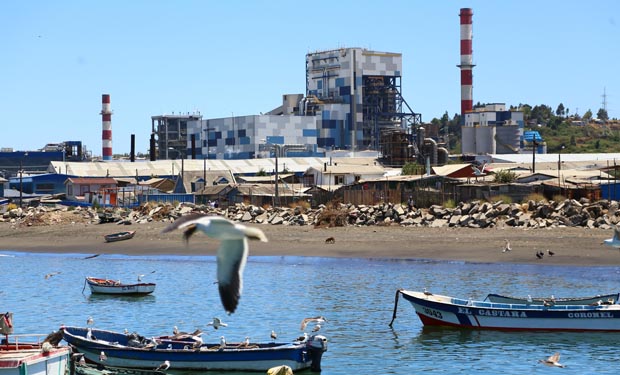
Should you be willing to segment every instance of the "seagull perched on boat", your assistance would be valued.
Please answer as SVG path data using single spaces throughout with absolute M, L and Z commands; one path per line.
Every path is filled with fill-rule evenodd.
M 221 336 L 220 339 L 220 349 L 224 349 L 226 346 L 226 340 L 224 336 Z
M 612 238 L 603 240 L 602 244 L 615 248 L 620 248 L 620 229 L 617 225 L 614 228 L 614 234 Z
M 277 333 L 273 330 L 272 330 L 270 335 L 271 339 L 275 341 L 277 338 Z
M 216 330 L 220 328 L 221 327 L 227 327 L 228 325 L 228 324 L 221 321 L 221 319 L 214 317 L 212 321 L 207 324 L 207 326 L 213 326 Z
M 217 251 L 217 278 L 220 297 L 225 311 L 230 314 L 236 310 L 243 287 L 243 271 L 248 257 L 248 239 L 263 241 L 268 241 L 262 230 L 231 222 L 225 218 L 218 216 L 207 216 L 203 214 L 192 214 L 181 217 L 164 229 L 163 233 L 169 232 L 176 229 L 184 229 L 184 238 L 187 243 L 190 237 L 199 229 L 208 236 L 220 240 L 220 245 Z
M 293 375 L 293 371 L 292 368 L 286 365 L 282 365 L 274 367 L 273 367 L 267 370 L 267 375 Z
M 107 357 L 105 353 L 103 352 L 105 351 L 101 351 L 99 358 L 99 361 L 102 362 L 106 361 L 107 359 Z
M 502 250 L 502 252 L 512 251 L 511 247 L 510 243 L 508 239 L 505 239 L 505 244 Z
M 92 325 L 94 324 L 94 320 L 92 316 L 89 316 L 87 319 L 86 323 L 88 324 L 86 325 Z
M 564 368 L 565 367 L 563 364 L 559 363 L 560 357 L 560 353 L 556 352 L 556 353 L 549 357 L 545 360 L 538 360 L 539 363 L 542 363 L 547 366 Z
M 170 362 L 167 360 L 166 360 L 156 368 L 155 371 L 166 371 L 169 367 L 170 369 Z
M 301 325 L 301 330 L 303 331 L 305 330 L 308 323 L 313 322 L 320 324 L 328 321 L 327 320 L 327 319 L 322 316 L 317 316 L 319 317 L 306 318 L 302 320 Z

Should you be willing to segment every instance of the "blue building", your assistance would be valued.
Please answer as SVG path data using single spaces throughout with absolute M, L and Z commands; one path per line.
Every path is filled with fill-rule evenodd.
M 152 131 L 158 159 L 246 159 L 272 157 L 276 151 L 281 157 L 324 156 L 326 152 L 337 150 L 363 151 L 372 150 L 389 153 L 391 149 L 382 147 L 383 132 L 399 131 L 406 135 L 405 149 L 415 135 L 414 128 L 421 123 L 421 115 L 413 112 L 401 96 L 402 55 L 398 53 L 371 51 L 363 48 L 343 48 L 306 54 L 306 94 L 291 94 L 283 95 L 282 105 L 264 114 L 211 119 L 205 119 L 198 113 L 156 116 L 152 116 Z

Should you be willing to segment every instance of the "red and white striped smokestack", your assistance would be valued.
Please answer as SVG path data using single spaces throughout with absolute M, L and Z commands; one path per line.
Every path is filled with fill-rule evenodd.
M 110 94 L 102 94 L 102 109 L 100 114 L 102 115 L 102 152 L 103 160 L 112 160 L 112 134 L 111 121 L 112 113 L 110 105 Z
M 460 54 L 461 56 L 460 65 L 456 65 L 461 69 L 461 114 L 464 119 L 465 113 L 472 111 L 473 105 L 473 78 L 472 69 L 475 65 L 473 64 L 472 37 L 472 22 L 473 12 L 471 8 L 460 8 Z

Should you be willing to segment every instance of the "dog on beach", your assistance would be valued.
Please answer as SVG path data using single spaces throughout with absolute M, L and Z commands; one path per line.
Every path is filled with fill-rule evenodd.
M 325 241 L 326 244 L 334 244 L 335 242 L 335 238 L 333 237 L 328 237 Z

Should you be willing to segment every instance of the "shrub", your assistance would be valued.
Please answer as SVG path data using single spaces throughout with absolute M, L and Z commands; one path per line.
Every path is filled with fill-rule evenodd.
M 316 219 L 316 227 L 330 227 L 345 226 L 347 225 L 348 213 L 345 209 L 342 208 L 338 205 L 332 203 L 328 203 L 325 208 L 319 213 Z
M 9 203 L 7 206 L 7 211 L 8 211 L 18 208 L 18 206 L 14 203 Z
M 511 197 L 507 195 L 497 195 L 489 198 L 489 201 L 493 203 L 496 203 L 500 201 L 504 203 L 505 203 L 509 204 L 513 202 L 512 197 Z
M 453 199 L 449 199 L 444 202 L 444 207 L 447 208 L 456 208 L 456 204 L 454 200 Z
M 557 194 L 552 197 L 552 198 L 554 202 L 562 202 L 566 200 L 567 198 L 564 196 L 560 194 Z
M 536 193 L 532 193 L 530 194 L 524 198 L 523 203 L 526 203 L 530 201 L 530 200 L 536 202 L 546 201 L 546 199 L 542 194 Z
M 494 173 L 494 182 L 499 183 L 510 183 L 515 181 L 517 177 L 516 173 L 512 171 L 508 170 L 500 170 Z

